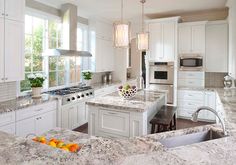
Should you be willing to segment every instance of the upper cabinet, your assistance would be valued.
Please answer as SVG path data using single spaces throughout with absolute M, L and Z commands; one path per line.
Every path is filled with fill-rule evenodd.
M 24 11 L 25 1 L 23 0 L 0 0 L 0 10 L 4 9 L 6 13 L 1 13 L 2 18 L 0 18 L 0 34 L 3 34 L 0 38 L 0 82 L 20 81 L 24 79 Z M 4 8 L 5 5 L 5 10 Z
M 9 19 L 17 21 L 22 21 L 22 22 L 24 21 L 25 5 L 25 1 L 23 0 L 5 0 L 5 8 L 5 14 L 4 14 L 7 19 Z M 0 0 L 1 1 L 4 1 L 4 0 Z M 1 2 L 0 3 L 1 5 Z
M 150 48 L 148 52 L 149 56 L 149 61 L 157 61 L 162 62 L 175 61 L 176 51 L 177 40 L 176 42 L 177 36 L 177 29 L 178 17 L 174 17 L 176 18 L 160 19 L 152 20 L 147 22 L 148 24 L 148 30 L 150 34 Z
M 213 21 L 215 22 L 211 22 L 207 23 L 206 30 L 206 72 L 227 72 L 228 70 L 228 25 L 227 21 Z
M 112 24 L 105 22 L 91 19 L 89 23 L 90 29 L 90 50 L 93 56 L 92 57 L 92 61 L 91 65 L 92 71 L 97 72 L 103 72 L 112 71 L 114 70 L 113 66 L 114 62 L 114 50 L 112 38 Z
M 179 38 L 179 54 L 190 54 L 188 55 L 195 54 L 199 54 L 203 56 L 205 55 L 205 44 L 206 40 L 205 31 L 206 22 L 194 22 L 192 23 L 183 23 L 179 24 Z

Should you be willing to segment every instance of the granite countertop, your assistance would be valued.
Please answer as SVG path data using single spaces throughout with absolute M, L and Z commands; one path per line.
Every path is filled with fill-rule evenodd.
M 37 105 L 51 101 L 57 100 L 56 99 L 56 98 L 47 94 L 42 94 L 42 97 L 38 99 L 34 99 L 30 96 L 27 96 L 14 99 L 9 101 L 1 102 L 0 103 L 0 114 L 3 113 L 9 112 L 25 108 L 32 106 Z
M 132 98 L 128 100 L 126 100 L 119 96 L 118 92 L 115 92 L 111 94 L 105 95 L 107 96 L 97 97 L 92 99 L 86 102 L 87 105 L 97 106 L 101 106 L 107 108 L 117 109 L 125 111 L 138 112 L 144 112 L 150 108 L 148 107 L 150 107 L 157 102 L 162 99 L 166 96 L 166 93 L 164 92 L 160 92 L 152 90 L 140 90 L 142 91 L 138 91 L 136 95 Z
M 196 127 L 174 131 L 126 139 L 113 139 L 97 137 L 89 137 L 88 135 L 63 129 L 57 128 L 44 134 L 48 139 L 53 137 L 64 140 L 66 142 L 72 142 L 84 145 L 82 149 L 76 154 L 50 147 L 46 145 L 37 143 L 29 139 L 22 138 L 0 132 L 0 160 L 2 164 L 83 164 L 119 164 L 128 165 L 132 164 L 141 165 L 145 164 L 152 165 L 160 164 L 161 165 L 169 164 L 184 165 L 214 164 L 215 165 L 230 165 L 235 164 L 236 160 L 236 102 L 236 89 L 227 90 L 221 89 L 215 89 L 217 92 L 222 102 L 224 109 L 224 118 L 229 135 L 228 137 L 223 138 L 200 143 L 168 149 L 163 146 L 159 141 L 161 139 L 181 135 L 190 134 L 194 132 L 200 132 L 212 129 L 218 132 L 222 132 L 222 129 L 216 125 L 211 125 Z
M 103 88 L 106 88 L 114 85 L 121 84 L 121 82 L 119 81 L 113 81 L 115 82 L 107 83 L 95 83 L 90 85 L 96 90 Z

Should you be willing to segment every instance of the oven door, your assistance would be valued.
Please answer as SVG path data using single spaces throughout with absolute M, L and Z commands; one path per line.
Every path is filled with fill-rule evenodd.
M 150 83 L 153 84 L 157 84 L 155 83 L 162 84 L 173 84 L 174 72 L 173 66 L 151 66 L 150 69 Z

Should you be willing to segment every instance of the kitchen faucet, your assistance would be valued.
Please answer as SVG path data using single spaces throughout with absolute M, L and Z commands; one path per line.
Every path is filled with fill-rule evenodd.
M 207 110 L 215 114 L 218 118 L 221 124 L 223 131 L 223 132 L 226 137 L 227 134 L 224 122 L 217 112 L 213 109 L 209 107 L 205 106 L 201 106 L 203 107 L 199 107 L 192 115 L 192 121 L 197 122 L 198 115 L 201 110 Z

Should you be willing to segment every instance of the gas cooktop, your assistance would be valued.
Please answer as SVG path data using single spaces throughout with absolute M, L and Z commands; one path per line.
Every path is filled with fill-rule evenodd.
M 76 86 L 72 86 L 74 87 L 71 87 L 60 89 L 47 92 L 48 94 L 55 95 L 64 96 L 77 93 L 82 92 L 89 90 L 93 89 L 92 88 L 91 86 L 86 86 L 82 87 Z

